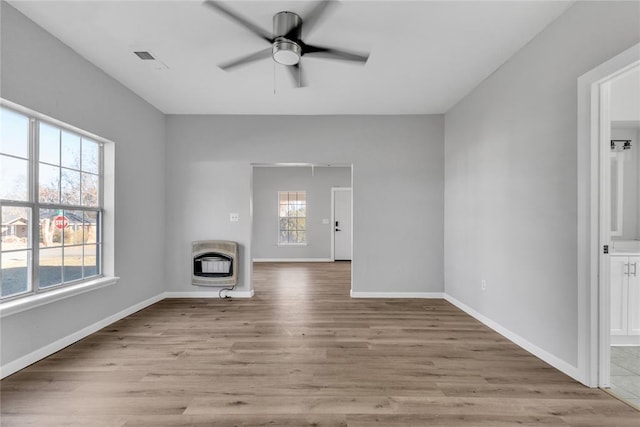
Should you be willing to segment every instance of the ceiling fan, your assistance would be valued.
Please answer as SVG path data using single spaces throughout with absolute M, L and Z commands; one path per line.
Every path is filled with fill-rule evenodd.
M 335 0 L 323 0 L 317 3 L 306 15 L 304 19 L 297 14 L 289 11 L 282 11 L 275 14 L 273 18 L 273 31 L 269 32 L 232 10 L 218 1 L 206 0 L 203 4 L 231 19 L 270 44 L 268 48 L 252 53 L 218 65 L 223 70 L 229 70 L 233 68 L 271 57 L 277 63 L 286 67 L 298 87 L 305 87 L 300 61 L 302 57 L 306 55 L 330 59 L 351 61 L 363 64 L 367 62 L 369 54 L 356 53 L 324 46 L 306 44 L 302 39 L 302 33 L 303 21 L 306 34 L 318 23 L 325 14 L 329 7 L 335 4 Z

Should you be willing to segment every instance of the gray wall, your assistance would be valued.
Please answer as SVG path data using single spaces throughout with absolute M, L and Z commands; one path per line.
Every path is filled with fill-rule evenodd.
M 331 219 L 331 187 L 351 187 L 351 167 L 314 167 L 313 170 L 309 167 L 254 167 L 253 172 L 253 259 L 266 258 L 307 258 L 331 258 L 331 235 L 333 228 L 330 223 L 322 224 L 323 219 Z M 278 191 L 307 191 L 307 219 L 306 224 L 307 244 L 303 246 L 278 246 Z
M 577 77 L 640 41 L 640 2 L 578 2 L 446 114 L 445 165 L 445 289 L 448 294 L 549 353 L 575 366 L 578 358 L 577 263 Z M 480 285 L 483 279 L 487 281 L 487 289 L 483 292 Z
M 122 278 L 117 285 L 90 292 L 3 318 L 1 324 L 1 363 L 5 364 L 162 292 L 164 287 L 163 271 L 164 221 L 164 163 L 165 157 L 164 116 L 158 111 L 29 20 L 6 3 L 1 2 L 1 79 L 0 94 L 4 98 L 116 142 L 116 188 L 115 273 Z M 140 251 L 145 251 L 145 263 L 139 262 Z
M 613 239 L 626 240 L 640 239 L 640 214 L 639 210 L 640 202 L 640 147 L 638 144 L 638 139 L 639 129 L 631 128 L 613 128 L 611 132 L 611 138 L 625 140 L 630 139 L 632 146 L 631 150 L 623 152 L 623 207 L 622 236 Z
M 248 290 L 250 285 L 247 273 L 251 265 L 249 250 L 251 236 L 249 212 L 251 163 L 312 163 L 353 165 L 354 226 L 353 290 L 359 292 L 443 292 L 443 115 L 429 116 L 295 116 L 167 116 L 167 207 L 166 274 L 169 291 L 184 292 L 207 291 L 190 285 L 189 274 L 190 245 L 192 240 L 223 239 L 238 241 L 241 246 L 240 284 L 237 290 Z M 402 254 L 392 268 L 380 268 L 389 264 L 387 250 Z M 240 221 L 232 223 L 228 219 L 231 212 L 240 213 Z

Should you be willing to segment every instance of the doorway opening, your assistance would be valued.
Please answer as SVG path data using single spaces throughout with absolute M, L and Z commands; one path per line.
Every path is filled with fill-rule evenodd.
M 353 228 L 352 201 L 352 181 L 353 169 L 351 165 L 300 164 L 279 163 L 275 164 L 253 164 L 251 168 L 251 236 L 252 288 L 256 294 L 274 292 L 292 294 L 302 297 L 313 295 L 308 288 L 320 286 L 321 278 L 339 281 L 345 295 L 349 295 L 352 287 L 352 232 Z
M 578 365 L 586 385 L 605 389 L 635 407 L 640 404 L 640 349 L 640 275 L 637 269 L 640 259 L 640 184 L 638 144 L 640 131 L 640 44 L 602 64 L 579 79 L 578 136 L 578 183 L 579 187 L 578 246 L 579 346 Z
M 607 199 L 601 200 L 601 217 L 608 218 L 601 244 L 609 247 L 609 274 L 600 279 L 600 286 L 609 289 L 609 345 L 601 349 L 604 362 L 608 359 L 608 366 L 603 371 L 602 386 L 608 388 L 611 393 L 640 409 L 640 270 L 640 174 L 640 153 L 638 145 L 640 134 L 640 65 L 636 65 L 611 79 L 601 89 L 601 103 L 609 103 L 602 108 L 609 110 L 601 124 L 609 129 L 609 137 L 605 139 L 606 132 L 602 133 L 601 144 L 605 144 L 604 150 L 608 155 L 601 173 L 602 186 L 607 188 Z

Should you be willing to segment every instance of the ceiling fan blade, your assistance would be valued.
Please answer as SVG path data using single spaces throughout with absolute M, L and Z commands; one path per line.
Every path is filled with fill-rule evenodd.
M 272 44 L 273 38 L 272 33 L 255 24 L 246 18 L 233 11 L 225 6 L 220 2 L 211 0 L 207 0 L 202 4 L 213 9 L 225 15 L 261 38 Z
M 224 63 L 218 65 L 220 69 L 227 71 L 232 68 L 247 64 L 252 62 L 271 57 L 272 53 L 272 48 L 270 47 L 265 49 L 236 59 L 228 62 Z
M 350 52 L 333 48 L 309 45 L 304 45 L 303 50 L 303 55 L 311 55 L 315 57 L 319 57 L 338 60 L 345 60 L 357 62 L 366 63 L 369 57 L 369 54 Z
M 303 77 L 302 70 L 302 69 L 299 63 L 292 66 L 286 66 L 291 76 L 296 87 L 299 88 L 306 87 L 306 83 Z
M 316 4 L 313 8 L 302 17 L 302 22 L 297 26 L 290 30 L 284 37 L 289 39 L 299 33 L 299 27 L 304 23 L 305 36 L 307 36 L 311 30 L 325 15 L 330 8 L 337 6 L 337 2 L 333 0 L 322 0 Z

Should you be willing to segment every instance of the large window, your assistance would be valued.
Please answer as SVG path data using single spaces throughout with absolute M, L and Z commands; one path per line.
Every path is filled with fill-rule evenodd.
M 279 231 L 278 244 L 283 245 L 287 245 L 306 244 L 307 240 L 306 231 L 307 203 L 305 191 L 282 191 L 278 193 L 279 207 Z
M 0 211 L 2 230 L 0 245 L 1 283 L 1 299 L 6 300 L 82 282 L 101 275 L 103 197 L 102 143 L 86 134 L 65 125 L 11 109 L 2 106 L 0 110 Z

